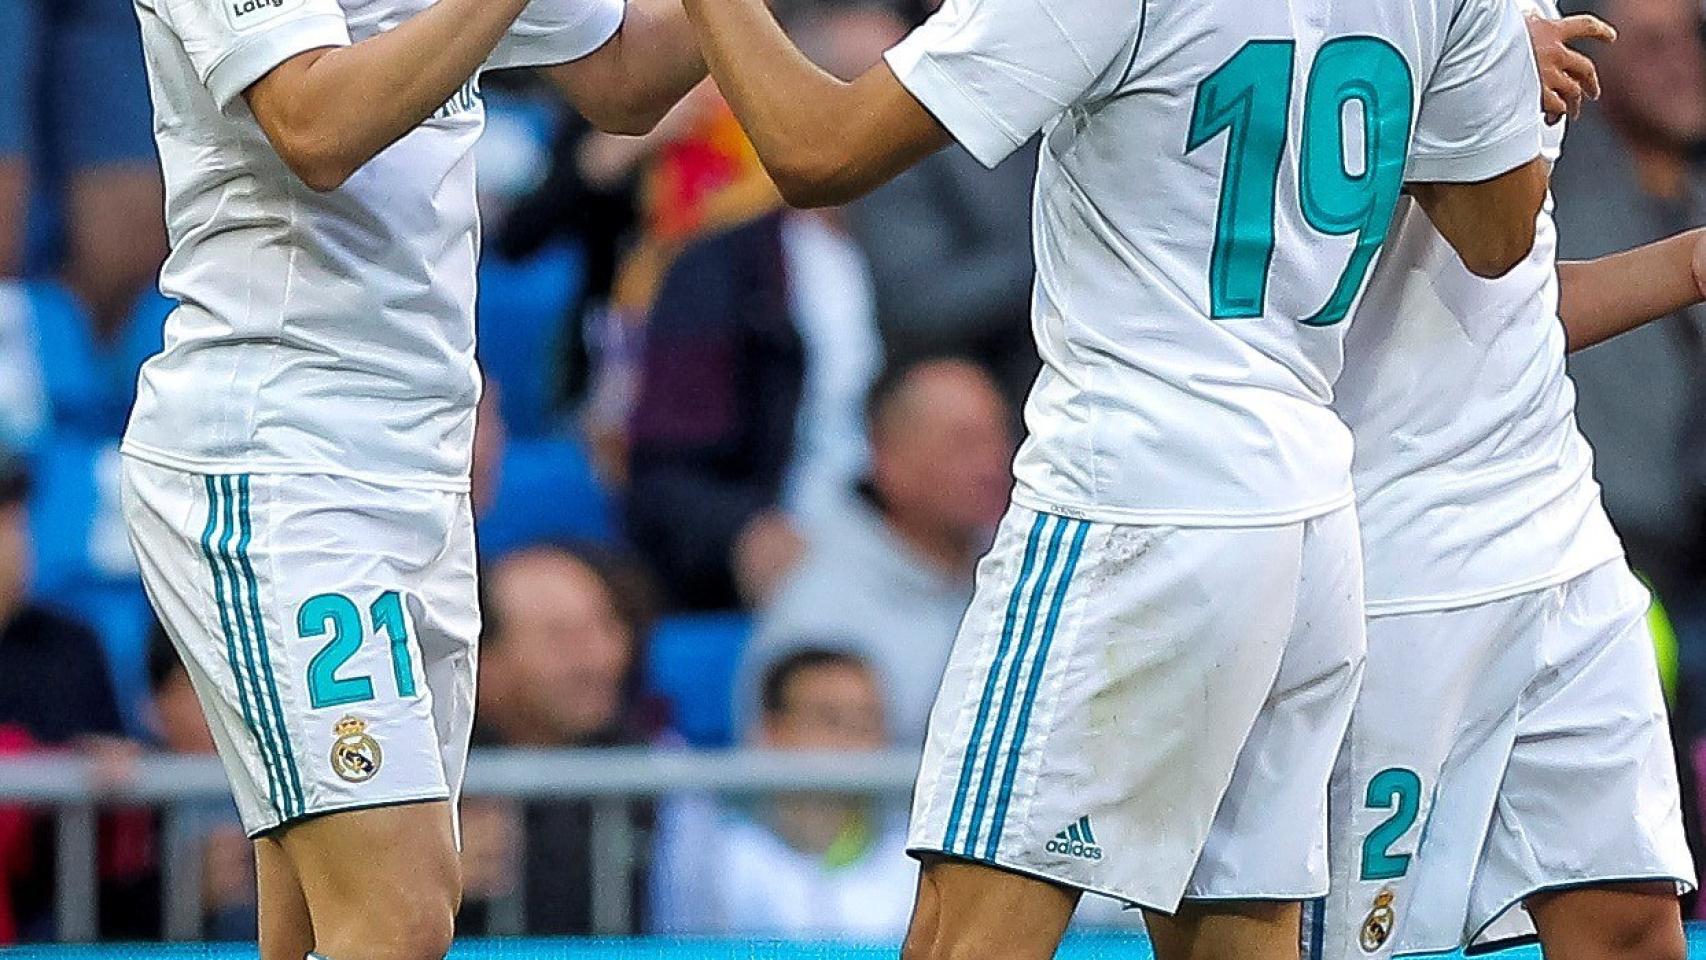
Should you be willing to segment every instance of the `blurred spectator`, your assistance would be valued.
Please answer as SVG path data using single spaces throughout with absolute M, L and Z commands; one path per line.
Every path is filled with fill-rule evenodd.
M 757 636 L 744 654 L 737 681 L 737 730 L 752 725 L 761 677 L 802 638 L 835 637 L 879 675 L 893 734 L 905 746 L 921 745 L 941 675 L 972 592 L 973 569 L 1009 501 L 1013 441 L 1010 412 L 987 372 L 964 360 L 932 360 L 890 369 L 873 386 L 867 408 L 872 451 L 870 476 L 815 539 L 799 569 L 785 581 L 773 604 L 761 613 Z
M 1686 0 L 1603 0 L 1592 9 L 1618 26 L 1618 43 L 1595 50 L 1606 95 L 1573 123 L 1554 177 L 1561 257 L 1577 260 L 1626 249 L 1699 224 L 1702 212 L 1700 168 L 1689 159 L 1706 140 L 1706 52 L 1700 40 L 1700 10 Z M 1578 390 L 1578 419 L 1597 452 L 1596 465 L 1607 507 L 1636 563 L 1675 604 L 1680 615 L 1700 593 L 1703 520 L 1702 485 L 1706 480 L 1706 386 L 1696 374 L 1706 357 L 1706 316 L 1696 309 L 1571 357 L 1570 370 Z
M 30 481 L 21 463 L 0 451 L 0 725 L 16 724 L 40 744 L 65 745 L 89 736 L 122 734 L 122 723 L 103 649 L 96 634 L 83 624 L 28 600 L 31 551 L 25 499 Z
M 486 626 L 482 642 L 475 745 L 482 746 L 569 748 L 638 745 L 648 741 L 651 726 L 640 692 L 645 641 L 652 622 L 649 588 L 631 567 L 604 555 L 563 546 L 543 545 L 513 552 L 494 562 L 484 576 Z M 471 800 L 465 803 L 464 856 L 468 868 L 465 916 L 470 929 L 483 929 L 496 902 L 515 890 L 515 870 L 525 874 L 524 928 L 531 934 L 580 934 L 592 932 L 591 805 L 580 801 L 528 803 L 519 810 L 502 802 Z M 650 812 L 631 806 L 635 830 L 644 830 Z M 635 871 L 636 891 L 644 881 Z
M 851 226 L 870 259 L 884 345 L 891 361 L 939 355 L 968 355 L 993 370 L 1006 397 L 1016 408 L 1024 402 L 1040 366 L 1029 323 L 1033 277 L 1029 202 L 1037 161 L 1035 146 L 1022 149 L 992 171 L 984 168 L 961 147 L 954 146 L 929 158 L 849 207 Z
M 812 938 L 897 939 L 905 931 L 916 886 L 917 868 L 905 855 L 905 817 L 870 798 L 801 795 L 774 797 L 745 809 L 693 799 L 677 800 L 666 815 L 655 856 L 657 881 L 652 892 L 655 925 L 661 932 Z M 762 682 L 762 722 L 754 744 L 771 749 L 860 753 L 881 749 L 888 740 L 877 676 L 866 662 L 830 647 L 803 647 L 772 666 Z
M 62 275 L 90 310 L 101 338 L 111 340 L 140 292 L 151 283 L 165 252 L 162 190 L 151 134 L 151 114 L 137 25 L 130 0 L 5 0 L 0 6 L 0 151 L 0 278 L 18 275 L 27 267 L 25 225 L 32 195 L 45 187 L 57 200 L 66 226 Z
M 1691 849 L 1702 852 L 1700 740 L 1706 729 L 1706 699 L 1697 692 L 1706 681 L 1706 383 L 1697 374 L 1706 358 L 1706 311 L 1695 308 L 1571 357 L 1569 367 L 1576 386 L 1578 423 L 1595 447 L 1596 470 L 1608 511 L 1623 538 L 1632 562 L 1647 576 L 1674 618 L 1681 682 L 1673 718 Z M 1700 160 L 1706 141 L 1706 46 L 1702 43 L 1700 6 L 1690 0 L 1601 0 L 1576 7 L 1605 17 L 1619 29 L 1618 43 L 1595 50 L 1605 95 L 1573 123 L 1552 182 L 1557 201 L 1560 255 L 1570 259 L 1589 258 L 1629 248 L 1700 224 L 1706 209 Z
M 122 734 L 122 721 L 103 649 L 96 635 L 86 626 L 28 600 L 31 556 L 26 507 L 29 479 L 21 463 L 0 450 L 0 732 L 10 751 L 38 748 L 95 747 Z M 8 850 L 12 862 L 0 874 L 10 874 L 13 895 L 9 912 L 25 940 L 49 935 L 52 918 L 52 831 L 32 827 L 27 850 Z
M 491 510 L 501 484 L 504 457 L 508 446 L 509 433 L 500 402 L 501 385 L 487 378 L 483 385 L 483 390 L 477 410 L 471 457 L 470 498 L 476 518 L 484 518 Z
M 229 799 L 176 808 L 183 822 L 189 849 L 171 849 L 172 837 L 160 836 L 156 844 L 160 859 L 180 856 L 193 859 L 201 879 L 201 928 L 208 940 L 254 940 L 256 909 L 254 902 L 254 845 L 244 833 L 234 804 Z M 148 690 L 152 699 L 148 721 L 157 745 L 165 754 L 211 757 L 218 755 L 187 670 L 164 630 L 156 626 L 148 641 Z M 153 916 L 136 917 L 136 924 L 159 924 L 160 910 L 156 898 L 137 904 L 133 912 L 145 911 Z M 159 876 L 154 876 L 155 887 L 159 888 Z
M 775 213 L 688 247 L 665 275 L 648 323 L 630 444 L 629 517 L 632 535 L 670 589 L 672 603 L 693 610 L 764 604 L 797 563 L 814 528 L 833 519 L 867 459 L 859 406 L 882 358 L 870 268 L 841 211 Z M 803 51 L 834 75 L 853 78 L 871 66 L 904 28 L 892 15 L 868 4 L 817 7 L 791 25 Z
M 885 351 L 890 363 L 947 355 L 971 357 L 992 371 L 1013 409 L 1021 407 L 1040 366 L 1029 323 L 1034 270 L 1029 208 L 1037 166 L 1037 146 L 1030 144 L 990 171 L 957 144 L 939 152 L 848 207 L 848 225 L 869 259 Z M 844 18 L 846 25 L 836 33 L 840 62 L 868 64 L 905 35 L 908 24 L 888 5 L 862 0 Z M 928 9 L 908 11 L 921 19 Z
M 632 536 L 670 587 L 673 603 L 688 608 L 717 609 L 764 601 L 797 562 L 804 547 L 802 531 L 827 514 L 864 467 L 865 441 L 858 408 L 880 359 L 865 263 L 834 211 L 777 213 L 701 242 L 686 250 L 671 269 L 649 320 L 639 401 L 633 422 L 628 513 Z

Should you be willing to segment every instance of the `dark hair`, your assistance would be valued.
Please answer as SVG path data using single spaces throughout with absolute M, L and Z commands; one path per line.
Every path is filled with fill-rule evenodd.
M 634 637 L 637 651 L 643 650 L 658 617 L 657 591 L 649 573 L 630 556 L 617 549 L 585 542 L 541 541 L 518 546 L 486 561 L 481 572 L 482 644 L 490 645 L 491 639 L 501 634 L 501 615 L 491 597 L 489 586 L 495 572 L 508 560 L 520 554 L 540 552 L 570 559 L 589 569 L 609 594 L 618 618 Z
M 767 715 L 779 714 L 785 710 L 788 687 L 801 673 L 826 667 L 846 667 L 866 671 L 870 669 L 868 662 L 857 654 L 825 646 L 811 646 L 794 650 L 773 661 L 763 673 L 760 689 L 762 711 Z
M 988 374 L 988 367 L 977 359 L 951 351 L 940 351 L 921 354 L 899 359 L 891 359 L 873 380 L 866 394 L 864 413 L 867 430 L 874 433 L 890 410 L 891 406 L 906 389 L 914 375 L 922 369 L 940 364 L 966 364 Z
M 31 489 L 31 479 L 28 469 L 21 458 L 0 447 L 0 507 L 7 506 L 22 502 L 29 496 Z

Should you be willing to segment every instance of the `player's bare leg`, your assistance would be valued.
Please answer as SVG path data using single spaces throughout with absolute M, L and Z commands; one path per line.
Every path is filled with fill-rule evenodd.
M 111 332 L 126 317 L 139 294 L 153 283 L 167 250 L 163 216 L 164 199 L 160 173 L 151 165 L 117 165 L 84 170 L 73 177 L 68 195 L 69 254 L 65 269 L 66 281 L 84 303 L 103 335 Z
M 449 803 L 440 801 L 335 813 L 301 822 L 282 831 L 277 839 L 298 879 L 312 920 L 315 953 L 330 960 L 440 960 L 449 949 L 461 892 L 460 866 L 453 840 Z
M 1525 903 L 1538 931 L 1546 960 L 1687 960 L 1688 950 L 1675 883 L 1668 882 L 1615 884 L 1540 894 L 1529 898 Z
M 314 949 L 314 934 L 307 903 L 294 868 L 281 845 L 275 838 L 261 838 L 254 843 L 256 861 L 259 949 L 261 960 L 301 960 Z
M 923 863 L 914 914 L 902 952 L 902 960 L 983 960 L 994 956 L 1006 960 L 1046 960 L 1054 956 L 1080 897 L 1079 891 L 980 864 L 931 857 Z
M 1299 953 L 1300 905 L 1294 901 L 1185 901 L 1173 916 L 1145 910 L 1145 921 L 1158 960 L 1297 960 Z

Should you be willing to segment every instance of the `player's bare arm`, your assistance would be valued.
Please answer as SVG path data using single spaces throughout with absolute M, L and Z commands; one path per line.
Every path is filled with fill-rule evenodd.
M 1473 274 L 1490 279 L 1502 277 L 1525 259 L 1533 248 L 1537 222 L 1549 185 L 1549 166 L 1538 156 L 1525 165 L 1500 176 L 1477 183 L 1412 183 L 1406 187 Z
M 1472 272 L 1487 279 L 1503 276 L 1524 259 L 1533 247 L 1535 226 L 1549 183 L 1549 167 L 1543 159 L 1537 158 L 1529 164 L 1488 181 L 1466 184 L 1438 183 L 1412 183 L 1407 188 Z M 1553 20 L 1529 16 L 1527 26 L 1541 80 L 1543 111 L 1549 124 L 1578 115 L 1584 99 L 1597 99 L 1601 90 L 1592 60 L 1569 45 L 1583 40 L 1616 41 L 1616 32 L 1608 24 L 1588 14 Z
M 310 50 L 284 61 L 250 87 L 244 94 L 263 132 L 290 169 L 309 187 L 321 192 L 337 189 L 369 160 L 430 117 L 482 66 L 529 0 L 441 0 L 388 31 L 349 46 Z
M 951 142 L 950 135 L 901 84 L 886 63 L 880 63 L 853 82 L 843 82 L 812 64 L 787 37 L 762 0 L 684 0 L 687 12 L 696 29 L 713 77 L 754 144 L 761 161 L 786 200 L 796 207 L 834 206 L 864 195 Z
M 1569 351 L 1584 349 L 1706 301 L 1706 229 L 1697 229 L 1628 251 L 1588 261 L 1561 262 L 1558 267 L 1560 290 L 1559 314 L 1565 326 Z
M 679 0 L 630 0 L 626 6 L 622 27 L 607 43 L 585 58 L 545 68 L 544 73 L 589 121 L 607 133 L 638 135 L 648 133 L 707 73 L 695 35 Z

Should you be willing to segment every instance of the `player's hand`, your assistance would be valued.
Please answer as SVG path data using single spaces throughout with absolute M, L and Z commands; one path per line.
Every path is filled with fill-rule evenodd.
M 1600 89 L 1596 66 L 1589 57 L 1571 48 L 1570 44 L 1584 40 L 1615 42 L 1618 33 L 1609 24 L 1591 15 L 1577 15 L 1551 21 L 1531 13 L 1526 20 L 1542 86 L 1542 109 L 1548 124 L 1556 124 L 1565 117 L 1575 118 L 1579 115 L 1584 99 L 1599 99 Z

